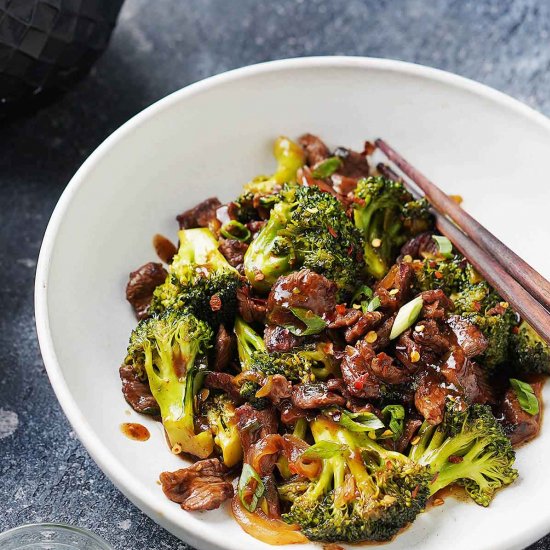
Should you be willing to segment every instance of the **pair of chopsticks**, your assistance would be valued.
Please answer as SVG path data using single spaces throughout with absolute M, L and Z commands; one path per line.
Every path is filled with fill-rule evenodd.
M 425 176 L 410 164 L 382 139 L 376 139 L 375 145 L 424 195 L 433 208 L 437 227 L 470 262 L 476 269 L 512 307 L 523 319 L 527 321 L 544 340 L 550 344 L 550 282 L 523 260 L 464 210 L 452 199 Z M 387 165 L 379 164 L 378 169 L 382 175 L 402 181 L 415 197 L 421 196 L 419 192 Z

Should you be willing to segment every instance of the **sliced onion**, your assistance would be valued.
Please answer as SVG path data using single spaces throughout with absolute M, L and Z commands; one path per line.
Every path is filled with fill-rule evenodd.
M 307 543 L 308 539 L 300 532 L 298 526 L 288 524 L 277 518 L 268 518 L 261 510 L 257 509 L 255 513 L 248 512 L 242 505 L 237 495 L 232 501 L 232 512 L 237 522 L 245 532 L 257 539 L 268 544 L 277 545 Z

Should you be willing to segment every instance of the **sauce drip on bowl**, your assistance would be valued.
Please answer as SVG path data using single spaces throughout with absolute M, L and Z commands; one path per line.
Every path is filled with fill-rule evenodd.
M 141 424 L 137 423 L 122 423 L 120 426 L 120 431 L 130 439 L 138 441 L 147 441 L 150 437 L 150 432 L 146 427 Z

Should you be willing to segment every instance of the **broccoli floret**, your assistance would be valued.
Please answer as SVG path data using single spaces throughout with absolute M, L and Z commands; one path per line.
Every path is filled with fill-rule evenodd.
M 211 431 L 206 431 L 196 434 L 194 424 L 194 398 L 201 385 L 204 371 L 199 361 L 211 346 L 213 333 L 209 326 L 189 313 L 175 310 L 168 310 L 161 316 L 155 316 L 141 321 L 131 335 L 128 350 L 127 362 L 131 362 L 135 368 L 146 373 L 151 391 L 159 405 L 163 424 L 173 450 L 189 453 L 200 458 L 207 458 L 213 452 L 213 443 Z
M 282 136 L 275 140 L 273 148 L 273 153 L 277 163 L 277 168 L 275 173 L 270 176 L 258 176 L 244 186 L 244 194 L 259 195 L 268 195 L 278 190 L 283 184 L 287 183 L 296 182 L 296 175 L 297 171 L 305 162 L 305 155 L 303 149 L 296 143 L 286 137 Z
M 311 382 L 317 379 L 324 379 L 335 373 L 336 367 L 332 358 L 326 349 L 326 344 L 322 343 L 295 349 L 291 352 L 282 352 L 268 353 L 263 339 L 255 332 L 253 328 L 240 318 L 236 318 L 234 330 L 237 337 L 238 350 L 242 371 L 251 371 L 266 376 L 278 374 L 284 375 L 288 380 L 298 382 Z
M 155 289 L 149 312 L 153 314 L 162 312 L 169 308 L 189 311 L 215 329 L 221 324 L 232 326 L 237 307 L 236 293 L 242 283 L 238 273 L 218 250 L 219 243 L 208 228 L 187 229 L 179 232 L 179 249 L 170 266 L 166 282 Z
M 418 513 L 424 509 L 428 495 L 429 472 L 400 453 L 386 450 L 364 433 L 352 432 L 321 415 L 309 425 L 315 442 L 323 446 L 322 467 L 319 477 L 311 481 L 304 492 L 302 487 L 286 485 L 283 491 L 284 496 L 292 502 L 289 512 L 282 516 L 285 521 L 298 524 L 308 538 L 315 541 L 337 541 L 352 542 L 389 540 L 402 528 L 415 519 Z
M 355 191 L 354 216 L 355 225 L 362 233 L 364 240 L 364 260 L 368 274 L 378 279 L 382 278 L 393 264 L 401 246 L 411 237 L 427 229 L 432 225 L 427 203 L 423 201 L 414 201 L 412 196 L 401 183 L 381 177 L 370 177 L 359 181 Z
M 246 401 L 252 405 L 252 407 L 258 410 L 262 410 L 270 406 L 270 400 L 266 397 L 257 397 L 256 394 L 261 388 L 260 384 L 252 380 L 245 380 L 240 387 L 239 393 L 242 398 Z
M 431 495 L 454 482 L 463 485 L 470 496 L 475 502 L 483 506 L 488 506 L 497 490 L 513 482 L 519 473 L 513 468 L 515 453 L 509 440 L 491 412 L 489 406 L 476 404 L 462 411 L 454 401 L 448 401 L 444 421 L 440 426 L 432 426 L 425 421 L 419 431 L 420 440 L 412 447 L 409 455 L 412 460 L 429 468 L 433 475 L 429 487 Z
M 550 374 L 550 348 L 546 342 L 541 338 L 527 322 L 522 321 L 518 328 L 516 333 L 511 335 L 511 355 L 514 366 L 518 368 L 521 372 L 545 374 Z
M 497 366 L 509 360 L 510 343 L 513 329 L 517 324 L 517 316 L 513 311 L 491 287 L 485 280 L 474 284 L 466 285 L 456 294 L 452 296 L 455 306 L 455 312 L 475 324 L 482 332 L 487 339 L 488 345 L 483 355 L 479 358 L 479 362 L 491 372 Z
M 360 234 L 346 214 L 343 204 L 333 196 L 314 187 L 304 187 L 286 184 L 277 196 L 278 200 L 271 211 L 269 220 L 249 246 L 244 258 L 245 274 L 254 288 L 263 292 L 267 292 L 279 276 L 303 268 L 308 268 L 325 276 L 336 283 L 341 293 L 352 292 L 360 278 L 361 268 L 362 240 Z
M 412 264 L 415 271 L 415 291 L 419 292 L 436 289 L 441 289 L 445 294 L 450 295 L 460 292 L 461 289 L 480 280 L 479 276 L 475 272 L 472 267 L 463 256 L 458 254 L 449 259 L 441 258 L 426 258 L 421 262 Z
M 213 397 L 208 399 L 204 405 L 207 420 L 214 435 L 214 442 L 221 452 L 224 464 L 230 468 L 236 465 L 242 458 L 243 453 L 239 435 L 236 424 L 235 413 L 235 406 L 226 394 L 218 394 Z

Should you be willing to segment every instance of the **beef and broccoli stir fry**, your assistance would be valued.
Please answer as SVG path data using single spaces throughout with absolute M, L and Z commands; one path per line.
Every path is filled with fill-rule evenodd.
M 192 466 L 159 476 L 165 495 L 187 511 L 215 509 L 230 498 L 234 516 L 245 531 L 267 543 L 387 541 L 415 519 L 442 488 L 457 484 L 480 506 L 488 506 L 498 490 L 516 480 L 514 447 L 536 436 L 541 424 L 543 375 L 550 373 L 550 349 L 452 246 L 448 239 L 436 234 L 428 202 L 414 199 L 401 181 L 394 181 L 372 164 L 370 143 L 361 153 L 340 147 L 332 151 L 317 137 L 306 133 L 296 143 L 282 136 L 275 141 L 276 172 L 252 179 L 235 200 L 225 205 L 213 197 L 178 216 L 178 246 L 158 235 L 154 242 L 164 263 L 148 263 L 131 273 L 126 294 L 139 320 L 120 371 L 125 398 L 136 411 L 161 418 L 172 452 L 196 459 Z

